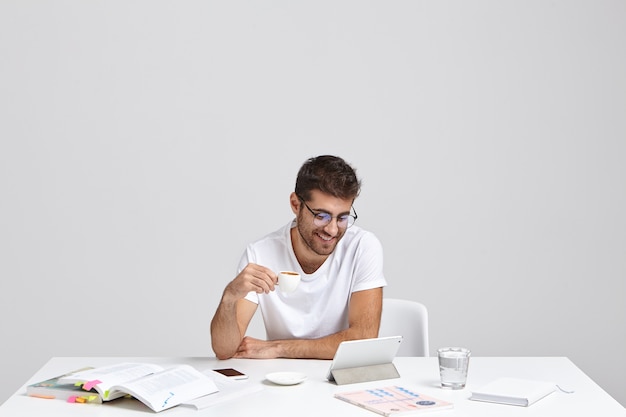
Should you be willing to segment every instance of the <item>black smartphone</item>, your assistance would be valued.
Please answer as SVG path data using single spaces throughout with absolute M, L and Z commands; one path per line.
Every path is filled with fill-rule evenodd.
M 214 369 L 214 371 L 219 373 L 227 377 L 234 379 L 247 379 L 248 377 L 247 375 L 235 369 L 231 368 L 224 368 L 222 369 Z

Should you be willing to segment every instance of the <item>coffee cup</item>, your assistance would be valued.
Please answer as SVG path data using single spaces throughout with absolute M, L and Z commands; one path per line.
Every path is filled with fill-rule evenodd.
M 300 280 L 300 274 L 296 272 L 292 271 L 281 271 L 278 275 L 278 285 L 282 293 L 286 294 L 294 292 L 299 284 Z

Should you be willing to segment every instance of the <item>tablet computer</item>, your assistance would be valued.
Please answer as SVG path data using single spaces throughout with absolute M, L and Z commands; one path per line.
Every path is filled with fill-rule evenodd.
M 345 369 L 388 364 L 392 363 L 397 353 L 402 340 L 402 336 L 391 336 L 385 337 L 366 339 L 353 340 L 341 342 L 335 354 L 327 373 L 327 380 L 334 381 L 333 371 Z

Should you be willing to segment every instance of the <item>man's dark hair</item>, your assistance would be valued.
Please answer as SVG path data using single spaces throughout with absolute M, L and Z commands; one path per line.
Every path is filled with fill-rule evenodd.
M 317 190 L 335 197 L 347 200 L 353 200 L 360 194 L 361 182 L 357 177 L 354 169 L 340 157 L 328 155 L 323 155 L 308 159 L 299 170 L 296 181 L 295 192 L 298 196 L 306 201 L 310 200 L 310 191 Z

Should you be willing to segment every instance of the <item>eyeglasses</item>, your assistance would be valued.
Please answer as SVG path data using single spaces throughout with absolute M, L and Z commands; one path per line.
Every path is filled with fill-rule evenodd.
M 308 206 L 302 197 L 298 196 L 298 197 L 304 205 L 311 213 L 314 217 L 313 222 L 315 226 L 319 227 L 323 227 L 327 225 L 331 222 L 334 217 L 330 214 L 322 211 L 318 212 L 315 211 Z M 354 207 L 350 207 L 354 211 L 354 215 L 348 214 L 344 214 L 336 216 L 337 222 L 337 226 L 340 228 L 347 228 L 353 225 L 358 217 L 358 216 Z

